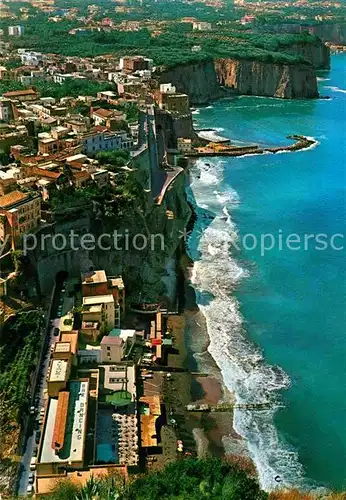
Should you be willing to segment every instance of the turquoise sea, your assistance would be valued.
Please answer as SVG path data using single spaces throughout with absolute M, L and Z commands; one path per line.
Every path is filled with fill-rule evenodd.
M 217 133 L 236 143 L 254 143 L 268 145 L 288 144 L 287 134 L 300 134 L 313 137 L 318 141 L 317 146 L 301 152 L 199 160 L 191 171 L 191 185 L 189 195 L 197 210 L 198 220 L 189 241 L 190 252 L 195 261 L 192 281 L 196 290 L 199 304 L 206 317 L 210 339 L 209 350 L 220 368 L 226 385 L 235 392 L 239 402 L 271 402 L 271 408 L 264 411 L 236 410 L 234 425 L 236 430 L 247 439 L 249 451 L 257 466 L 262 486 L 267 490 L 284 486 L 346 488 L 346 242 L 343 238 L 346 226 L 346 177 L 345 173 L 346 137 L 346 54 L 332 56 L 332 70 L 319 73 L 320 94 L 332 98 L 328 100 L 287 101 L 246 96 L 226 99 L 195 111 L 194 118 L 196 128 L 214 128 Z M 293 233 L 302 241 L 305 235 L 323 234 L 329 248 L 310 237 L 304 247 L 304 242 L 291 244 L 291 250 L 284 243 L 286 237 Z M 269 232 L 276 240 L 273 249 L 263 252 L 259 245 L 253 249 L 254 241 Z M 329 239 L 338 234 L 334 239 L 334 250 Z M 280 248 L 279 234 L 284 242 Z M 271 237 L 266 236 L 267 247 Z

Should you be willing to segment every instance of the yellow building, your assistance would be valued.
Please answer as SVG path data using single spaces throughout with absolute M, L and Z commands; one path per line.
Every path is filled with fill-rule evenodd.
M 14 248 L 18 240 L 27 232 L 34 230 L 39 226 L 41 218 L 41 197 L 38 195 L 33 195 L 17 191 L 12 192 L 0 197 L 0 240 L 4 241 L 10 236 L 11 246 Z
M 89 272 L 82 277 L 82 286 L 83 304 L 85 307 L 85 312 L 83 312 L 83 322 L 99 322 L 101 331 L 104 332 L 115 327 L 120 328 L 120 319 L 125 310 L 125 288 L 123 280 L 121 276 L 112 277 L 108 277 L 103 269 Z M 99 310 L 101 304 L 103 310 Z M 113 300 L 109 297 L 112 296 Z
M 112 330 L 115 324 L 115 303 L 114 298 L 112 294 L 108 294 L 106 295 L 102 295 L 83 297 L 83 307 L 84 309 L 82 313 L 83 321 L 90 321 L 99 322 L 100 326 L 100 329 L 102 333 Z
M 71 359 L 52 359 L 50 366 L 49 376 L 47 382 L 48 392 L 49 396 L 53 397 L 57 397 L 60 391 L 66 388 L 68 380 L 70 375 L 71 367 Z

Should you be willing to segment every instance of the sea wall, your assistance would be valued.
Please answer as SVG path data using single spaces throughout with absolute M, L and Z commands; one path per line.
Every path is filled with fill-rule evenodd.
M 157 134 L 162 134 L 164 137 L 164 144 L 166 148 L 171 149 L 177 148 L 177 139 L 182 137 L 191 139 L 195 142 L 200 141 L 193 127 L 193 119 L 191 114 L 180 116 L 175 116 L 168 112 L 159 109 L 155 109 L 155 117 Z

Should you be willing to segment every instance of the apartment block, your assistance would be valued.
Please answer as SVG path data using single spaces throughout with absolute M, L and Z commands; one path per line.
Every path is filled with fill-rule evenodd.
M 27 232 L 35 229 L 39 226 L 41 218 L 41 197 L 38 195 L 32 195 L 18 191 L 14 191 L 0 197 L 0 240 L 4 242 L 6 238 L 10 237 L 11 245 L 14 249 L 17 240 Z
M 103 315 L 107 310 L 107 315 L 110 320 L 112 307 L 114 308 L 114 322 L 112 326 L 108 320 L 108 325 L 112 328 L 120 326 L 120 319 L 122 314 L 125 310 L 125 287 L 121 276 L 108 278 L 104 270 L 92 271 L 83 276 L 82 281 L 82 286 L 83 304 L 89 308 L 83 314 L 83 321 L 90 322 L 99 322 L 104 329 L 106 325 Z M 100 296 L 105 302 L 101 303 Z M 103 306 L 107 303 L 107 309 Z

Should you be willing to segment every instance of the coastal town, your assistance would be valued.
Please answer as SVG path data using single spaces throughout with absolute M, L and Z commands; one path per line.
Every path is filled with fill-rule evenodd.
M 243 95 L 287 99 L 330 99 L 319 93 L 317 72 L 330 69 L 330 52 L 345 52 L 346 36 L 339 24 L 344 7 L 337 2 L 257 2 L 235 1 L 232 7 L 224 0 L 187 1 L 176 2 L 107 1 L 88 6 L 59 0 L 0 1 L 3 23 L 0 32 L 0 407 L 2 412 L 0 458 L 0 498 L 48 498 L 65 483 L 79 489 L 112 477 L 121 492 L 143 475 L 165 470 L 171 464 L 209 457 L 225 457 L 223 437 L 232 428 L 233 410 L 265 411 L 271 408 L 270 401 L 241 403 L 220 383 L 221 375 L 207 352 L 208 340 L 204 340 L 205 370 L 201 368 L 187 339 L 198 329 L 206 336 L 207 327 L 191 283 L 192 262 L 186 246 L 197 217 L 188 189 L 190 169 L 196 160 L 293 152 L 314 148 L 319 142 L 298 132 L 283 138 L 278 145 L 234 141 L 214 129 L 198 128 L 193 116 L 215 100 Z M 268 496 L 258 489 L 255 466 L 240 436 L 232 429 L 233 450 L 227 457 L 227 467 L 239 467 L 252 484 L 249 496 L 221 498 L 264 499 Z M 286 23 L 276 22 L 283 9 L 287 12 Z M 214 218 L 206 212 L 205 220 Z
M 46 340 L 43 346 L 43 369 L 40 375 L 39 391 L 35 394 L 30 412 L 33 423 L 33 435 L 29 439 L 22 463 L 19 490 L 19 494 L 34 493 L 37 498 L 49 493 L 62 478 L 71 478 L 83 484 L 92 474 L 96 477 L 115 472 L 125 481 L 130 470 L 145 466 L 151 468 L 163 460 L 173 460 L 180 454 L 190 453 L 181 439 L 172 409 L 163 404 L 173 385 L 172 379 L 180 375 L 168 371 L 177 369 L 166 365 L 172 352 L 174 337 L 168 312 L 158 307 L 144 310 L 131 310 L 131 328 L 124 328 L 126 304 L 126 290 L 121 276 L 110 277 L 101 269 L 84 274 L 80 280 L 59 276 L 55 288 Z M 167 419 L 171 422 L 168 430 L 162 433 L 161 429 Z
M 19 274 L 25 273 L 25 261 L 20 271 L 11 262 L 13 255 L 23 251 L 23 241 L 26 237 L 39 235 L 61 225 L 61 220 L 79 220 L 80 206 L 72 204 L 77 194 L 122 186 L 124 174 L 140 182 L 143 189 L 148 186 L 149 206 L 164 207 L 167 221 L 176 217 L 165 200 L 166 193 L 183 173 L 178 160 L 192 152 L 193 145 L 201 141 L 194 132 L 188 95 L 181 93 L 170 83 L 151 89 L 151 76 L 153 61 L 141 56 L 128 56 L 119 60 L 114 72 L 114 61 L 103 61 L 103 79 L 112 79 L 113 90 L 102 90 L 93 96 L 41 97 L 34 85 L 35 76 L 22 80 L 26 89 L 6 92 L 1 97 L 1 145 L 2 155 L 0 204 L 2 212 L 1 236 L 3 244 L 2 261 L 2 322 L 5 332 L 7 322 L 19 309 L 35 303 L 40 293 L 48 293 L 44 324 L 40 328 L 40 350 L 35 353 L 36 372 L 30 376 L 28 414 L 23 417 L 23 457 L 13 468 L 18 478 L 18 494 L 40 497 L 49 493 L 65 478 L 82 485 L 91 478 L 114 474 L 126 481 L 129 473 L 141 470 L 154 470 L 180 457 L 196 455 L 195 445 L 185 424 L 186 415 L 192 410 L 188 388 L 193 376 L 188 372 L 182 343 L 179 313 L 181 306 L 174 296 L 159 303 L 133 302 L 134 293 L 127 299 L 123 276 L 110 276 L 103 270 L 83 270 L 82 261 L 79 274 L 64 266 L 50 269 L 52 277 L 45 283 L 46 272 L 37 283 L 30 278 L 26 290 L 18 293 L 16 283 Z M 85 75 L 92 75 L 95 62 L 67 58 L 52 75 L 53 60 L 40 53 L 21 50 L 19 54 L 24 63 L 16 78 L 22 78 L 21 71 L 42 74 L 60 84 L 77 75 L 63 72 L 84 65 Z M 179 397 L 177 391 L 181 382 L 186 383 L 187 393 Z M 165 120 L 167 128 L 160 139 L 157 129 Z M 211 409 L 204 401 L 204 406 L 193 408 L 194 413 Z M 91 202 L 84 196 L 81 203 Z M 187 135 L 178 136 L 179 129 Z

